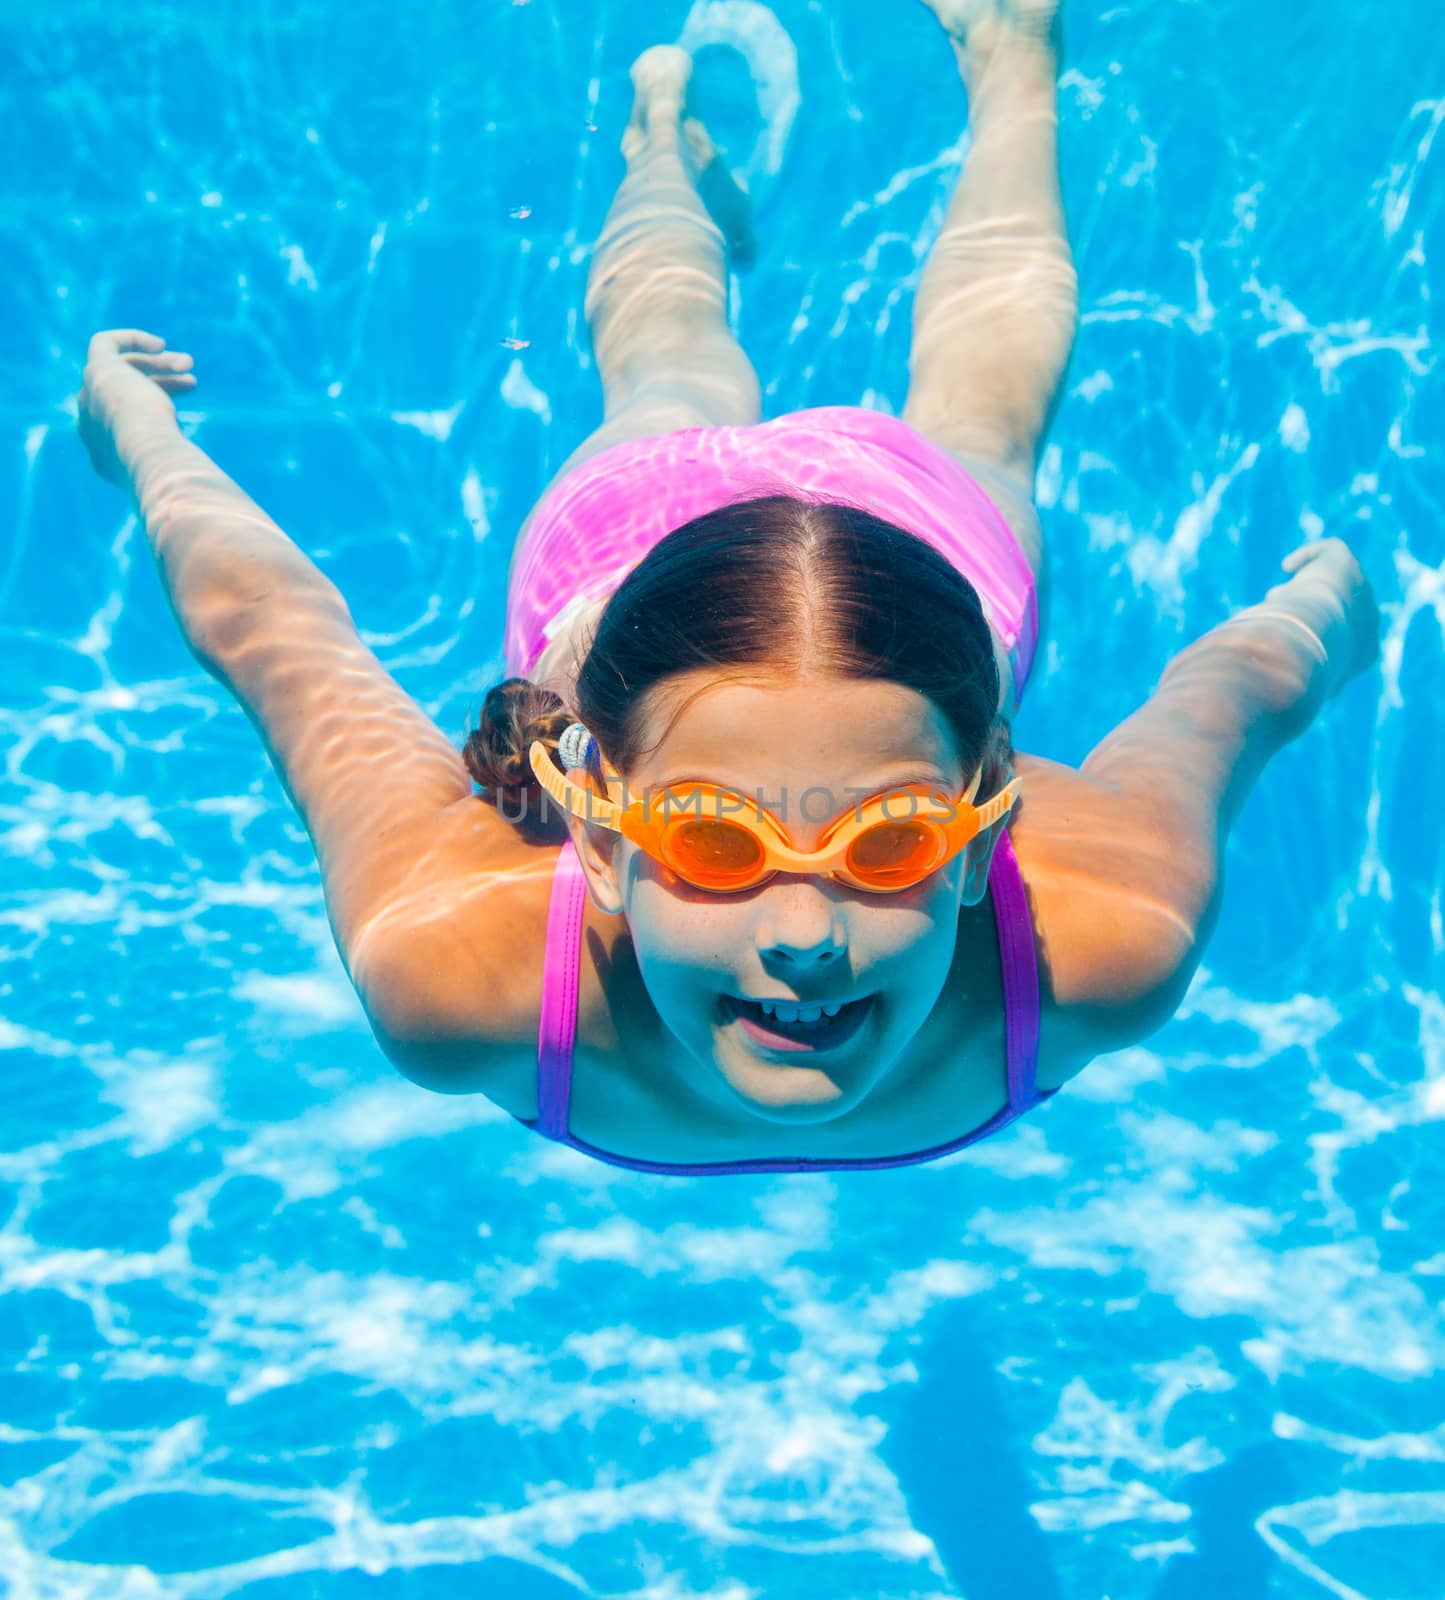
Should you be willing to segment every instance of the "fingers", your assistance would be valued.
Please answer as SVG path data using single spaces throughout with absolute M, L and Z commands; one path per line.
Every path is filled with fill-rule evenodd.
M 1343 540 L 1332 536 L 1308 542 L 1286 555 L 1281 562 L 1282 569 L 1288 572 L 1296 572 L 1304 565 L 1333 554 L 1337 551 L 1353 561 L 1353 554 Z
M 1313 540 L 1299 546 L 1283 558 L 1282 567 L 1288 571 L 1296 571 L 1302 566 L 1318 558 L 1323 552 L 1329 540 Z
M 159 336 L 140 329 L 110 329 L 96 333 L 91 339 L 87 354 L 88 361 L 105 354 L 121 354 L 133 351 L 156 353 L 165 349 L 165 340 Z
M 196 376 L 190 371 L 194 363 L 191 354 L 183 352 L 160 351 L 155 353 L 141 352 L 129 352 L 122 355 L 121 359 L 152 380 L 168 394 L 182 393 L 194 388 L 197 382 Z
M 165 341 L 163 337 L 141 330 L 130 329 L 126 330 L 115 330 L 117 341 L 117 348 L 122 351 L 139 350 L 149 352 L 157 352 L 164 349 Z
M 161 352 L 157 353 L 126 353 L 121 358 L 148 376 L 157 377 L 189 370 L 193 365 L 193 356 L 183 352 Z

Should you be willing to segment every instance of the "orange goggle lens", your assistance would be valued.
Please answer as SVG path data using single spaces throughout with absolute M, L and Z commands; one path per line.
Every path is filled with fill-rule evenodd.
M 757 834 L 735 820 L 686 819 L 669 828 L 663 838 L 663 852 L 669 867 L 694 886 L 720 890 L 745 888 L 767 876 L 765 848 Z M 941 863 L 947 847 L 941 830 L 925 821 L 883 821 L 863 831 L 850 845 L 846 858 L 847 871 L 862 885 L 881 890 L 906 888 L 926 877 Z
M 762 841 L 749 829 L 731 820 L 686 819 L 665 831 L 663 846 L 668 863 L 681 877 L 699 887 L 742 887 L 760 875 L 765 856 Z
M 905 887 L 921 880 L 941 864 L 945 850 L 944 836 L 938 827 L 923 820 L 911 819 L 906 821 L 882 821 L 863 831 L 850 845 L 847 856 L 848 868 L 856 878 L 874 888 Z

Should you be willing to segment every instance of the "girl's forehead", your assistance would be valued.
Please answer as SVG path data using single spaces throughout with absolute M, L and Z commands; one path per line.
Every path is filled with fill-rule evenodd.
M 851 679 L 828 676 L 737 675 L 721 676 L 702 671 L 679 674 L 654 688 L 645 707 L 650 717 L 671 734 L 705 727 L 711 730 L 739 719 L 769 718 L 790 723 L 829 724 L 835 733 L 859 721 L 870 726 L 874 736 L 943 723 L 942 715 L 928 697 L 904 685 L 884 679 Z
M 944 716 L 924 694 L 887 680 L 795 679 L 702 680 L 690 682 L 669 681 L 648 707 L 648 733 L 639 767 L 657 781 L 691 768 L 693 775 L 733 776 L 734 781 L 764 781 L 770 772 L 831 772 L 846 781 L 895 780 L 891 768 L 931 769 L 930 777 L 947 783 L 962 776 L 955 740 Z

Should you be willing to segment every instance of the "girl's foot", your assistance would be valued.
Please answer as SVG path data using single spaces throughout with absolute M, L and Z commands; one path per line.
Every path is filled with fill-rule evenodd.
M 692 70 L 692 58 L 684 51 L 672 45 L 657 45 L 643 52 L 633 63 L 630 74 L 634 88 L 634 101 L 630 119 L 621 141 L 621 154 L 629 163 L 636 159 L 654 142 L 673 148 L 679 143 L 682 110 Z
M 1000 44 L 1011 41 L 1056 48 L 1060 0 L 924 0 L 949 33 L 967 80 L 973 78 Z
M 687 116 L 682 126 L 699 196 L 724 234 L 731 263 L 739 270 L 752 266 L 756 255 L 756 244 L 751 221 L 751 203 L 747 188 L 741 177 L 733 173 L 714 145 L 704 123 L 695 116 Z
M 751 265 L 757 251 L 751 224 L 751 206 L 746 187 L 731 173 L 686 97 L 694 63 L 689 53 L 673 45 L 657 45 L 641 53 L 630 70 L 635 92 L 632 114 L 622 140 L 621 153 L 630 164 L 656 144 L 677 149 L 702 201 L 724 236 L 732 265 L 740 269 Z

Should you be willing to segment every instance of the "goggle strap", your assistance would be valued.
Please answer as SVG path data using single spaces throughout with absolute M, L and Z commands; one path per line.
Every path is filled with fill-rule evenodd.
M 1015 778 L 985 804 L 977 809 L 978 821 L 978 831 L 982 832 L 1008 813 L 1015 801 L 1021 788 L 1021 779 Z
M 534 740 L 529 751 L 530 765 L 540 784 L 561 810 L 616 831 L 621 831 L 621 808 L 610 800 L 589 790 L 584 792 L 587 798 L 580 806 L 574 797 L 577 789 L 558 771 L 541 739 Z

